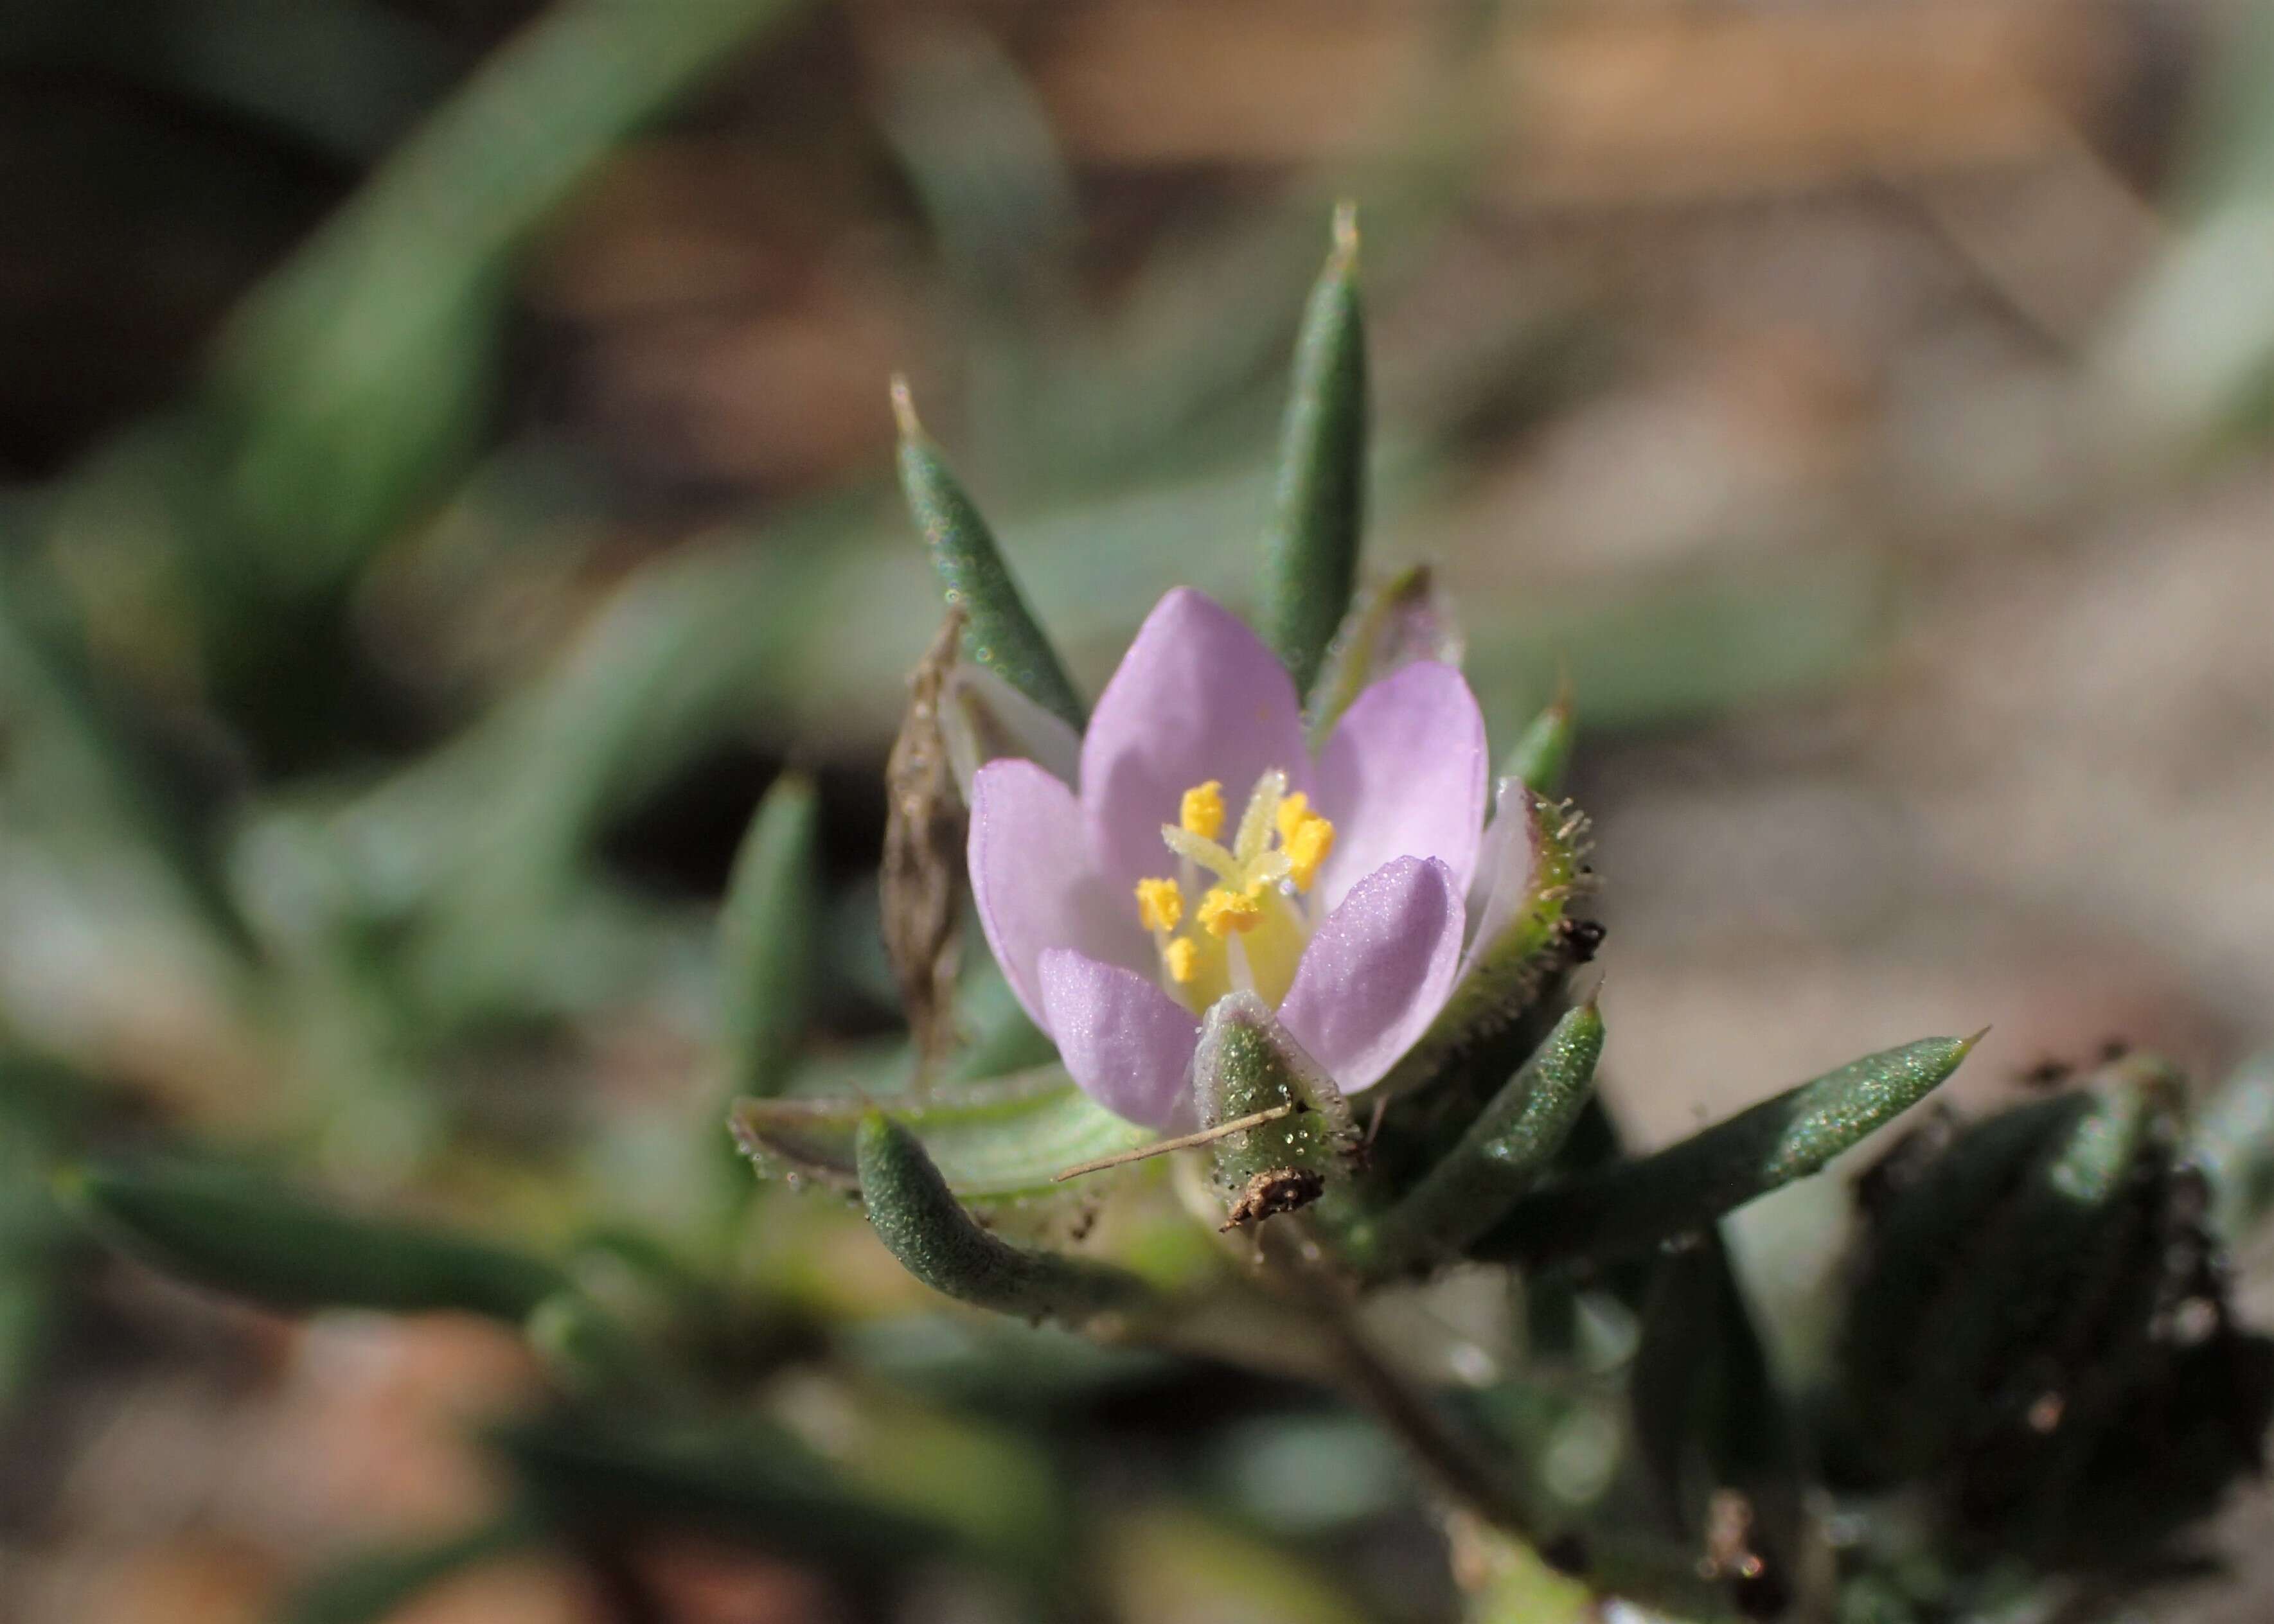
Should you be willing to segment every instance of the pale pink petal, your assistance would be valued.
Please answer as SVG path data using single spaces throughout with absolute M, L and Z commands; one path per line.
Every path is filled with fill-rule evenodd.
M 1198 1027 L 1194 1018 L 1148 977 L 1064 948 L 1044 952 L 1040 966 L 1045 1029 L 1052 1035 L 1067 1071 L 1085 1092 L 1115 1115 L 1149 1126 L 1164 1126 L 1177 1115 L 1187 1086 Z
M 939 728 L 960 791 L 968 807 L 977 769 L 990 761 L 1012 756 L 1036 762 L 1071 786 L 1078 775 L 1080 737 L 1073 727 L 988 669 L 971 664 L 959 664 L 952 669 L 942 687 L 938 703 Z
M 1099 869 L 1125 888 L 1148 876 L 1173 872 L 1158 830 L 1177 820 L 1182 792 L 1206 780 L 1217 780 L 1233 821 L 1261 773 L 1274 767 L 1287 772 L 1291 788 L 1306 788 L 1308 771 L 1299 708 L 1291 680 L 1280 662 L 1245 624 L 1210 599 L 1187 588 L 1168 593 L 1149 614 L 1098 701 L 1083 742 L 1080 778 L 1082 807 Z
M 1494 945 L 1496 938 L 1534 902 L 1534 876 L 1546 832 L 1541 823 L 1540 799 L 1520 779 L 1512 776 L 1498 780 L 1495 791 L 1495 813 L 1485 833 L 1477 869 L 1468 893 L 1467 913 L 1476 924 L 1464 962 L 1465 971 Z
M 1407 666 L 1364 690 L 1340 719 L 1321 753 L 1314 774 L 1314 809 L 1335 824 L 1335 845 L 1317 882 L 1321 906 L 1334 910 L 1357 883 L 1399 856 L 1435 858 L 1444 862 L 1462 892 L 1474 870 L 1486 805 L 1487 760 L 1484 724 L 1473 695 L 1460 673 L 1450 666 L 1427 661 Z
M 1450 993 L 1459 959 L 1464 918 L 1460 888 L 1442 861 L 1400 857 L 1360 881 L 1316 932 L 1303 955 L 1278 1017 L 1287 1031 L 1324 1067 L 1345 1094 L 1365 1089 L 1379 1079 L 1431 1023 Z
M 1005 758 L 982 766 L 974 777 L 968 860 L 975 899 L 987 941 L 1027 1014 L 1046 1028 L 1038 960 L 1048 948 L 1072 947 L 1109 963 L 1149 965 L 1153 951 L 1137 922 L 1133 897 L 1100 879 L 1094 868 L 1073 789 L 1043 768 L 1025 759 Z

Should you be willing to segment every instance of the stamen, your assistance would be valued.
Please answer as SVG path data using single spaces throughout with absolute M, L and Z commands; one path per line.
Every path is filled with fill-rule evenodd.
M 1307 892 L 1315 880 L 1320 866 L 1331 851 L 1335 835 L 1333 824 L 1323 817 L 1311 816 L 1304 817 L 1291 833 L 1284 835 L 1284 851 L 1288 864 L 1288 875 L 1299 891 Z
M 1220 941 L 1232 932 L 1252 929 L 1261 919 L 1261 906 L 1255 898 L 1219 886 L 1209 891 L 1201 902 L 1197 917 L 1201 927 Z
M 1163 962 L 1171 980 L 1180 985 L 1191 982 L 1196 973 L 1199 948 L 1197 943 L 1187 937 L 1178 937 L 1168 943 L 1162 950 Z
M 1183 916 L 1184 902 L 1180 886 L 1175 878 L 1150 878 L 1139 881 L 1134 889 L 1141 923 L 1148 930 L 1161 932 L 1174 931 Z
M 1178 823 L 1182 831 L 1204 839 L 1213 840 L 1222 829 L 1225 812 L 1220 781 L 1211 779 L 1184 792 L 1180 804 Z
M 1239 827 L 1233 848 L 1235 855 L 1243 866 L 1251 864 L 1262 853 L 1274 827 L 1278 808 L 1286 793 L 1285 773 L 1275 769 L 1261 775 L 1250 796 Z
M 1162 828 L 1163 839 L 1172 852 L 1229 883 L 1236 883 L 1241 878 L 1241 866 L 1232 853 L 1215 841 L 1175 825 L 1163 824 Z

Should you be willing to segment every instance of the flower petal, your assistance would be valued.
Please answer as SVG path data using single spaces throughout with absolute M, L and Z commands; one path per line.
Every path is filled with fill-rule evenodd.
M 1540 821 L 1539 800 L 1519 778 L 1507 777 L 1496 782 L 1494 819 L 1486 830 L 1467 900 L 1467 912 L 1477 926 L 1464 961 L 1465 971 L 1493 946 L 1494 941 L 1518 914 L 1534 903 L 1534 876 L 1540 865 L 1540 848 L 1546 834 Z
M 1487 760 L 1485 726 L 1475 699 L 1461 674 L 1451 666 L 1424 661 L 1407 666 L 1364 690 L 1344 715 L 1321 754 L 1315 773 L 1314 808 L 1336 825 L 1335 846 L 1321 872 L 1318 894 L 1324 908 L 1337 910 L 1355 884 L 1398 856 L 1436 858 L 1446 863 L 1459 891 L 1465 891 L 1474 869 L 1486 804 Z
M 1347 1094 L 1367 1088 L 1380 1079 L 1432 1022 L 1451 991 L 1459 957 L 1465 915 L 1459 887 L 1445 861 L 1402 856 L 1360 881 L 1312 938 L 1279 1011 L 1280 1021 Z
M 1171 870 L 1159 827 L 1176 821 L 1183 791 L 1206 780 L 1217 779 L 1234 817 L 1261 773 L 1276 767 L 1287 772 L 1291 789 L 1306 787 L 1308 773 L 1299 707 L 1291 680 L 1280 662 L 1245 624 L 1201 593 L 1181 588 L 1168 593 L 1149 614 L 1097 702 L 1083 744 L 1080 776 L 1083 812 L 1100 870 L 1118 886 Z
M 1196 1019 L 1146 976 L 1063 948 L 1043 953 L 1040 968 L 1046 1029 L 1051 1033 L 1068 1072 L 1086 1093 L 1114 1114 L 1148 1126 L 1169 1124 L 1186 1095 L 1198 1029 Z
M 1035 761 L 1071 786 L 1077 778 L 1081 738 L 1066 723 L 986 668 L 960 663 L 951 670 L 941 688 L 937 718 L 952 769 L 967 807 L 970 804 L 973 781 L 979 767 L 992 760 L 1013 756 Z
M 1046 949 L 1073 947 L 1108 963 L 1150 965 L 1151 949 L 1137 925 L 1134 898 L 1107 885 L 1095 872 L 1075 794 L 1066 784 L 1034 762 L 1010 757 L 984 764 L 974 776 L 968 854 L 975 900 L 989 944 L 1023 1009 L 1046 1029 L 1038 961 Z

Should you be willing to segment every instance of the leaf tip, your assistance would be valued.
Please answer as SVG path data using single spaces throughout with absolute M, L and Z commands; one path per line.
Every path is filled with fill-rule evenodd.
M 924 438 L 924 432 L 914 403 L 912 392 L 906 374 L 895 372 L 891 377 L 889 384 L 890 401 L 899 434 L 905 440 L 917 440 Z
M 1332 253 L 1339 269 L 1355 266 L 1360 243 L 1357 202 L 1354 199 L 1344 198 L 1337 201 L 1333 211 L 1331 228 Z

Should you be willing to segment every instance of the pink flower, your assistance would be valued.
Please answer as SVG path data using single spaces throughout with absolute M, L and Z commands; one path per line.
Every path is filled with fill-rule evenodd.
M 1079 790 L 1031 759 L 991 760 L 973 776 L 968 862 L 977 906 L 990 946 L 1022 1007 L 1055 1041 L 1070 1075 L 1103 1106 L 1130 1120 L 1159 1126 L 1180 1114 L 1202 1013 L 1228 991 L 1254 990 L 1345 1093 L 1374 1084 L 1433 1020 L 1454 986 L 1484 817 L 1487 771 L 1485 730 L 1475 700 L 1457 669 L 1431 661 L 1409 664 L 1361 692 L 1313 760 L 1291 679 L 1246 626 L 1201 593 L 1171 590 L 1150 613 L 1100 698 L 1079 750 Z

